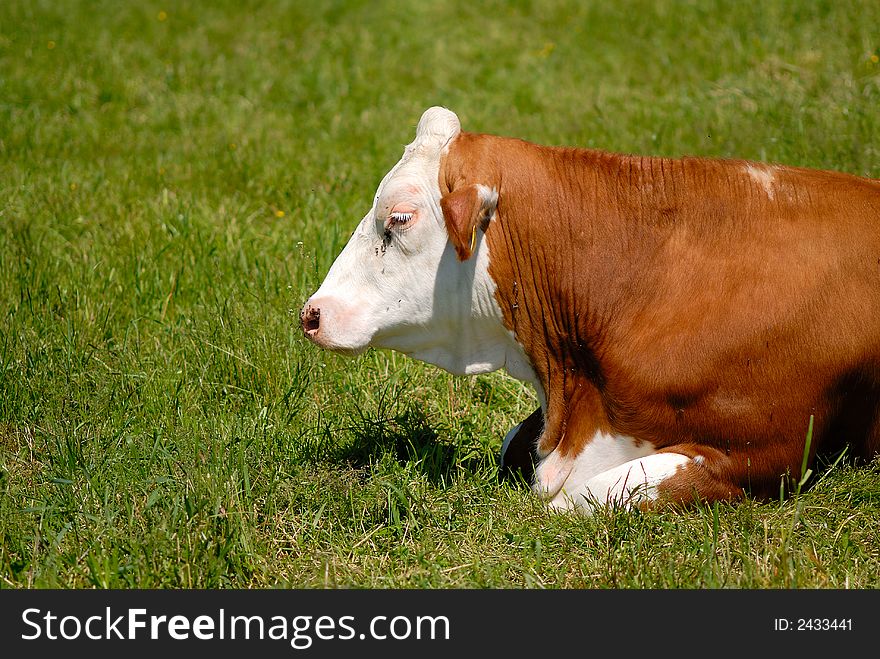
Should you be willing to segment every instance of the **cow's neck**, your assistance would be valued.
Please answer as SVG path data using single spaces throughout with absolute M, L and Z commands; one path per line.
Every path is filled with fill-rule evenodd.
M 576 453 L 596 432 L 613 430 L 604 398 L 604 374 L 601 367 L 602 346 L 615 316 L 615 299 L 634 282 L 621 280 L 621 259 L 634 258 L 631 252 L 645 243 L 634 235 L 639 226 L 624 223 L 626 212 L 620 207 L 613 170 L 617 156 L 592 151 L 541 147 L 514 140 L 484 136 L 466 136 L 470 143 L 469 155 L 479 154 L 475 162 L 467 163 L 459 175 L 476 182 L 493 183 L 499 191 L 498 211 L 486 234 L 491 257 L 488 271 L 497 285 L 496 297 L 505 321 L 533 367 L 539 393 L 544 393 L 545 429 L 538 446 L 540 456 L 557 449 L 563 454 Z

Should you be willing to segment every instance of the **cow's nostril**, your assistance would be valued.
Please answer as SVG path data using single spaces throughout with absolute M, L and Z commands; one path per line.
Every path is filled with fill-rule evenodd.
M 318 331 L 320 323 L 320 310 L 321 309 L 309 306 L 304 312 L 301 319 L 303 331 L 308 335 L 313 335 Z

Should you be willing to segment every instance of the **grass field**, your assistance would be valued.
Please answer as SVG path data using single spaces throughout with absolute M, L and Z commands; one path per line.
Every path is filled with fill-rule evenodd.
M 733 156 L 880 176 L 880 3 L 844 1 L 762 2 L 248 2 L 132 2 L 3 0 L 0 11 L 0 585 L 7 587 L 358 587 L 877 588 L 880 584 L 880 463 L 855 467 L 844 460 L 816 474 L 798 498 L 649 513 L 609 511 L 590 518 L 549 513 L 526 489 L 497 480 L 497 458 L 503 434 L 535 408 L 534 392 L 502 373 L 459 379 L 393 353 L 371 351 L 354 360 L 319 351 L 302 338 L 296 315 L 367 208 L 378 181 L 399 156 L 424 108 L 438 103 L 457 111 L 465 128 L 541 141 L 647 154 Z

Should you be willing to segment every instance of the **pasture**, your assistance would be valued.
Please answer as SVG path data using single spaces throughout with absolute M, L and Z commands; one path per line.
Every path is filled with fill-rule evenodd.
M 534 141 L 645 154 L 738 157 L 880 177 L 880 3 L 855 1 L 579 2 L 366 1 L 212 3 L 10 0 L 0 3 L 0 586 L 13 588 L 326 587 L 419 588 L 878 588 L 880 579 L 880 462 L 853 466 L 846 456 L 817 470 L 795 498 L 644 513 L 610 510 L 589 518 L 551 513 L 521 485 L 498 482 L 498 455 L 504 433 L 536 408 L 534 392 L 502 373 L 458 378 L 391 352 L 371 351 L 353 359 L 319 351 L 301 336 L 297 314 L 366 210 L 381 176 L 395 163 L 426 106 L 442 104 L 458 113 L 465 129 L 511 135 Z

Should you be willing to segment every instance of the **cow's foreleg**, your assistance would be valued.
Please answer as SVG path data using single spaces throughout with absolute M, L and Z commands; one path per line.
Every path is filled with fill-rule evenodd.
M 619 505 L 625 507 L 637 507 L 656 500 L 659 495 L 659 487 L 664 481 L 678 473 L 682 469 L 688 468 L 692 461 L 689 457 L 674 453 L 658 453 L 630 461 L 581 481 L 569 478 L 550 502 L 551 506 L 560 509 L 576 509 L 589 513 L 596 506 Z
M 697 499 L 710 500 L 724 500 L 742 496 L 743 490 L 728 477 L 728 459 L 710 450 L 694 455 L 690 447 L 681 447 L 681 453 L 672 447 L 632 460 L 584 478 L 577 477 L 592 470 L 576 463 L 588 456 L 580 455 L 564 484 L 550 501 L 551 506 L 560 509 L 576 509 L 589 514 L 595 506 L 615 505 L 644 508 L 661 503 L 687 503 Z

